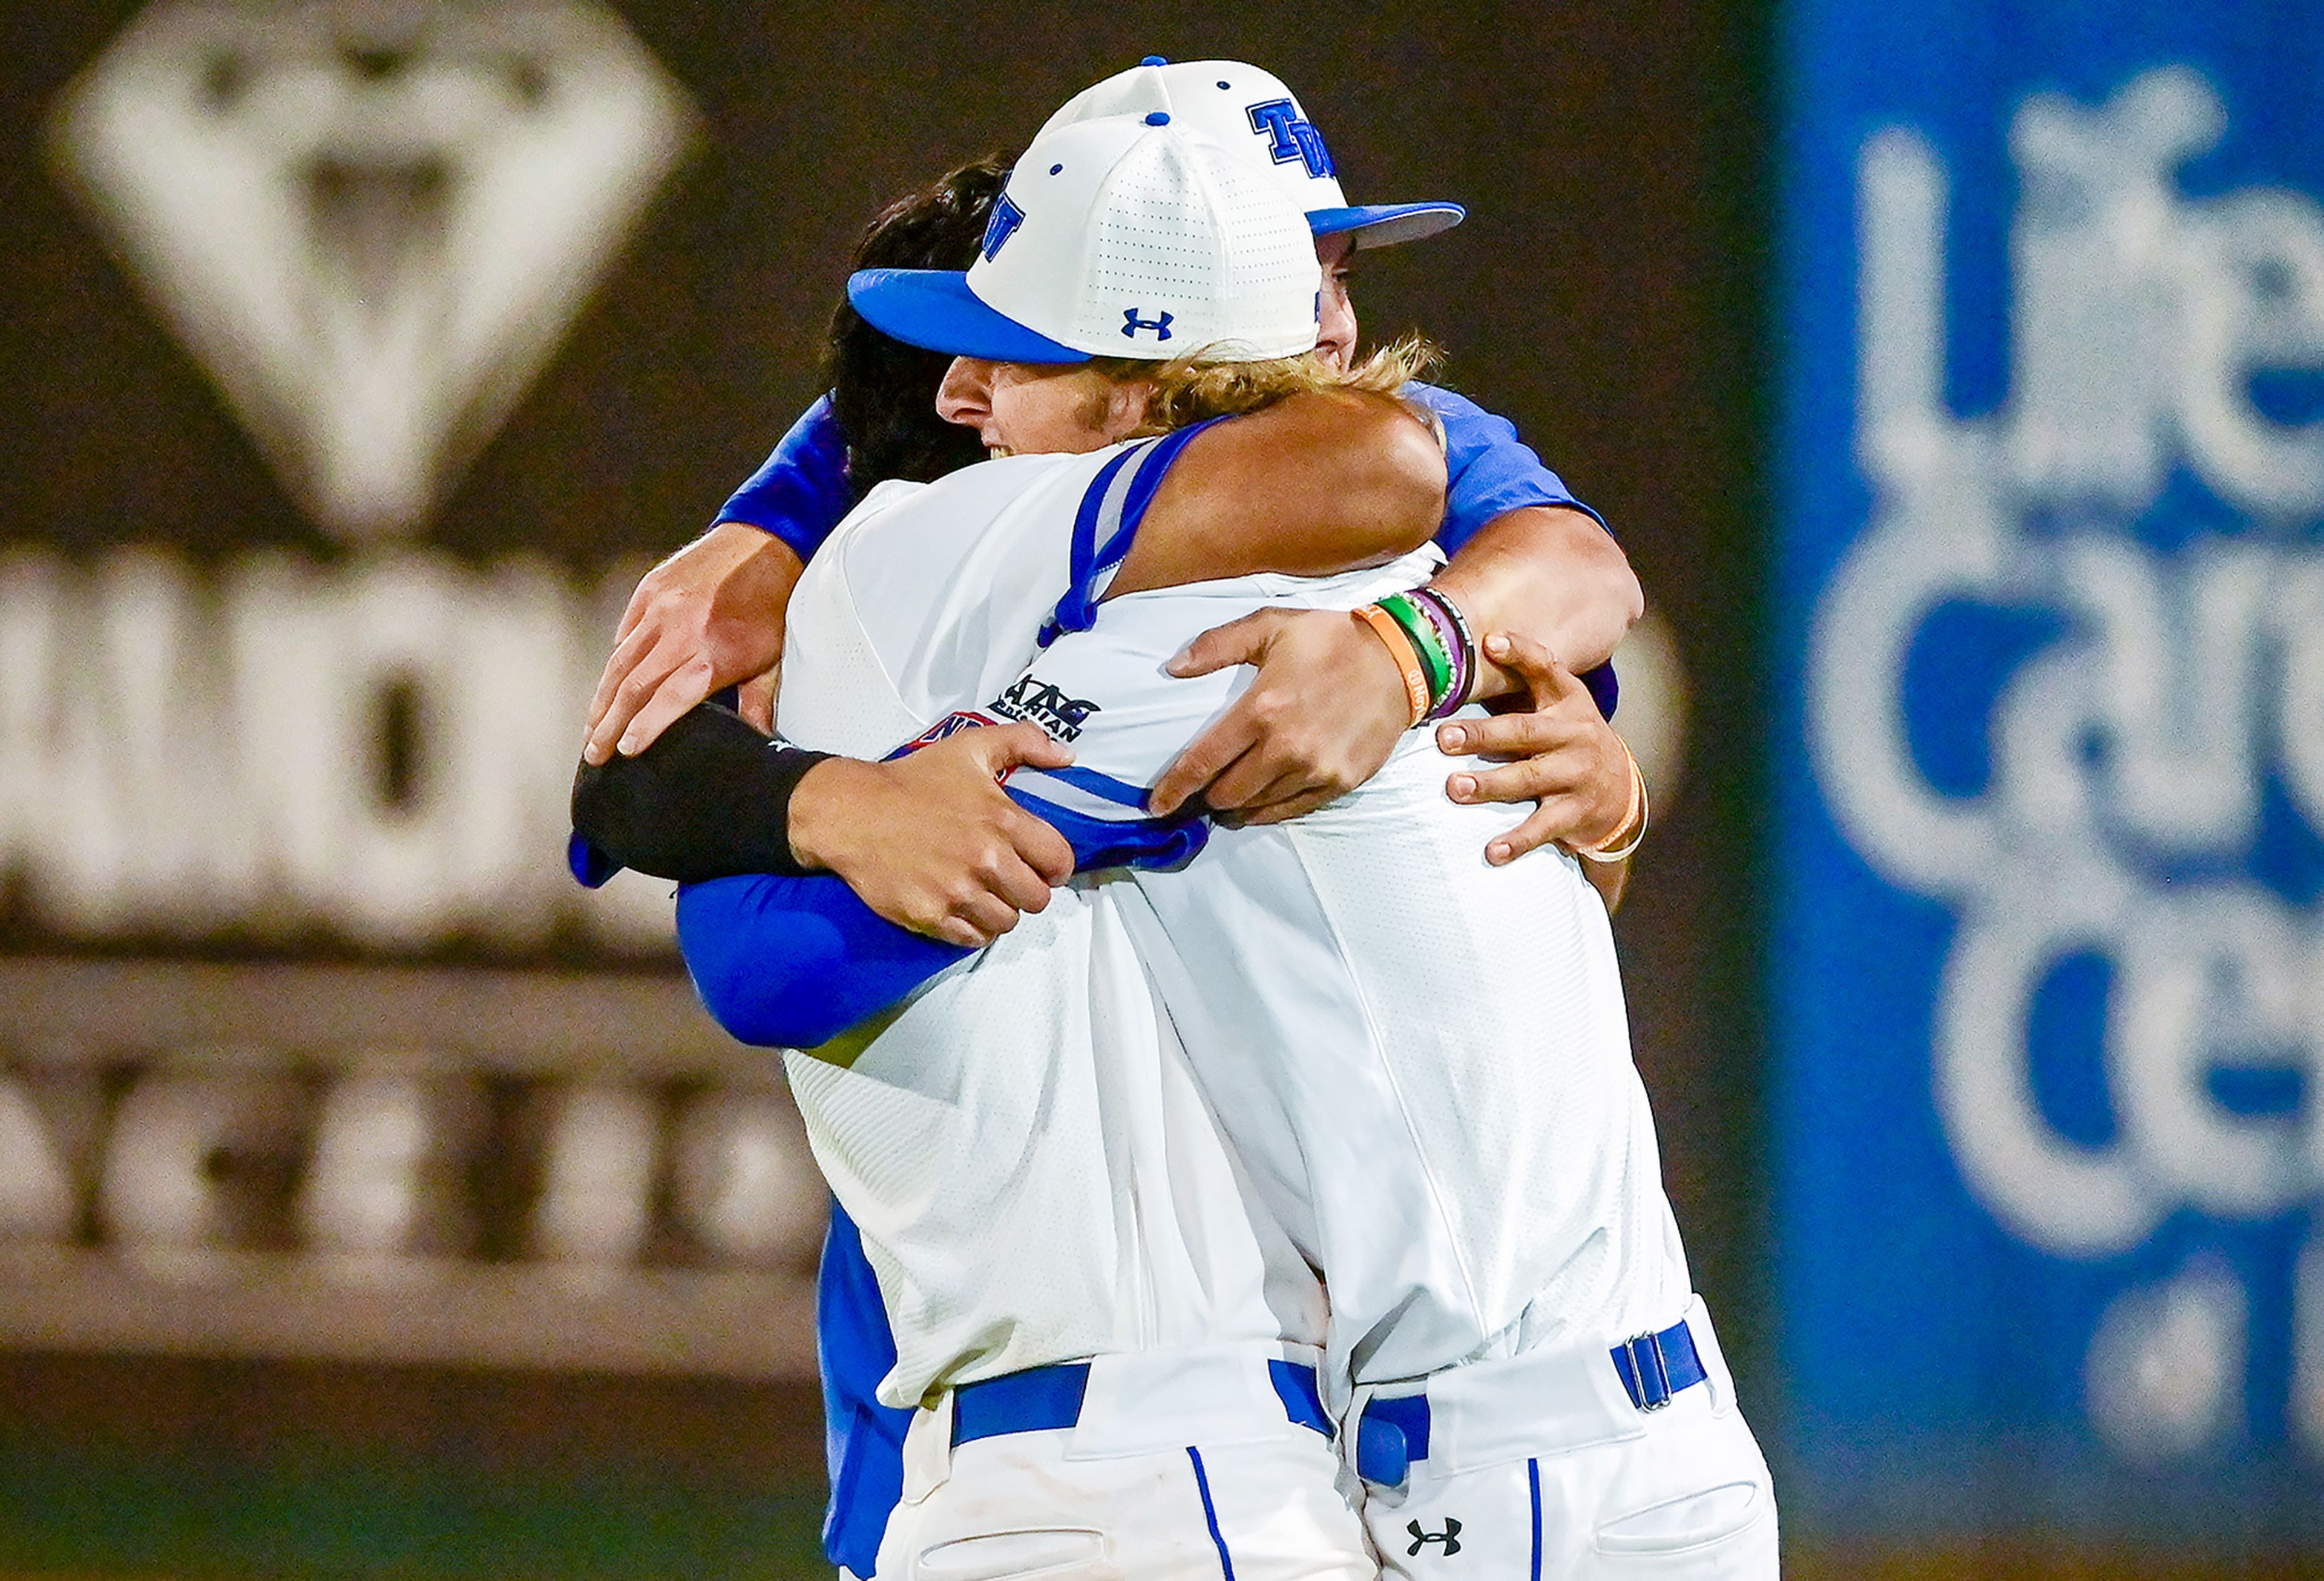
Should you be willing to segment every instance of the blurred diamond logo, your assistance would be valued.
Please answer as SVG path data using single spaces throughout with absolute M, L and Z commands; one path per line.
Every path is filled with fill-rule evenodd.
M 140 284 L 317 522 L 344 540 L 361 541 L 418 528 L 536 377 L 656 189 L 683 156 L 693 115 L 680 91 L 614 15 L 587 0 L 491 5 L 349 0 L 254 5 L 167 0 L 144 13 L 60 99 L 53 126 L 59 159 Z

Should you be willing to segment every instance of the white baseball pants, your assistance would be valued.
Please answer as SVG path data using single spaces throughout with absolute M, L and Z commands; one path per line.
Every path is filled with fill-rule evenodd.
M 890 1517 L 878 1558 L 877 1581 L 997 1581 L 1037 1576 L 1042 1581 L 1168 1581 L 1231 1577 L 1233 1581 L 1373 1581 L 1379 1572 L 1353 1506 L 1353 1480 L 1323 1434 L 1292 1421 L 1267 1375 L 1266 1361 L 1286 1354 L 1279 1345 L 1095 1358 L 1077 1422 L 1072 1427 L 1003 1433 L 954 1445 L 952 1396 L 915 1415 L 906 1439 L 904 1499 Z
M 1707 1377 L 1649 1412 L 1633 1403 L 1602 1343 L 1581 1343 L 1453 1368 L 1427 1380 L 1428 1448 L 1399 1486 L 1365 1485 L 1364 1514 L 1386 1576 L 1442 1581 L 1776 1581 L 1777 1520 L 1768 1468 L 1735 1402 L 1732 1380 L 1699 1297 L 1686 1314 Z M 1348 1420 L 1354 1422 L 1370 1398 L 1414 1390 L 1359 1388 Z

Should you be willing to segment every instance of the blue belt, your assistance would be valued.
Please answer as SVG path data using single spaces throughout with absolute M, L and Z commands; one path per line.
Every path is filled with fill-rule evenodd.
M 960 1386 L 954 1392 L 953 1446 L 1009 1433 L 1071 1428 L 1078 1421 L 1090 1373 L 1089 1363 L 1071 1363 L 1032 1368 Z M 1267 1363 L 1272 1384 L 1291 1421 L 1329 1437 L 1333 1429 L 1322 1404 L 1315 1368 L 1277 1358 Z
M 1668 1405 L 1675 1394 L 1706 1380 L 1708 1374 L 1689 1328 L 1683 1320 L 1657 1334 L 1643 1334 L 1610 1349 L 1612 1364 L 1635 1407 L 1647 1413 Z M 1425 1393 L 1395 1398 L 1373 1398 L 1365 1407 L 1358 1428 L 1357 1470 L 1366 1481 L 1392 1487 L 1404 1483 L 1411 1462 L 1425 1459 L 1429 1453 L 1430 1413 Z

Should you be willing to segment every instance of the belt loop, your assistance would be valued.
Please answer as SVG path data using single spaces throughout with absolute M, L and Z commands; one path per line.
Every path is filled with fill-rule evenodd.
M 1670 1377 L 1659 1335 L 1650 1331 L 1634 1337 L 1628 1345 L 1640 1391 L 1640 1410 L 1649 1412 L 1668 1406 L 1673 1395 Z
M 915 1411 L 908 1425 L 903 1448 L 903 1503 L 918 1504 L 948 1480 L 950 1473 L 954 1409 L 954 1392 L 948 1390 L 941 1394 L 935 1405 Z
M 1408 1478 L 1412 1455 L 1406 1433 L 1398 1424 L 1382 1418 L 1361 1420 L 1359 1425 L 1356 1456 L 1359 1475 L 1367 1483 L 1391 1488 L 1401 1488 Z
M 1400 1488 L 1408 1478 L 1412 1463 L 1429 1457 L 1432 1447 L 1432 1409 L 1426 1390 L 1418 1393 L 1383 1399 L 1376 1395 L 1368 1401 L 1357 1423 L 1356 1467 L 1361 1479 L 1381 1487 Z
M 1351 1383 L 1349 1401 L 1340 1420 L 1335 1446 L 1349 1474 L 1360 1476 L 1358 1459 L 1363 1414 L 1377 1389 L 1375 1384 Z

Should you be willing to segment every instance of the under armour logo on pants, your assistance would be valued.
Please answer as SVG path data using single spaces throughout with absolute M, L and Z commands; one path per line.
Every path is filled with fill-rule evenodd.
M 1447 1516 L 1443 1532 L 1427 1532 L 1416 1519 L 1408 1522 L 1407 1530 L 1413 1540 L 1406 1557 L 1416 1557 L 1428 1543 L 1440 1543 L 1443 1545 L 1443 1557 L 1449 1557 L 1462 1551 L 1459 1537 L 1462 1523 L 1456 1518 Z

